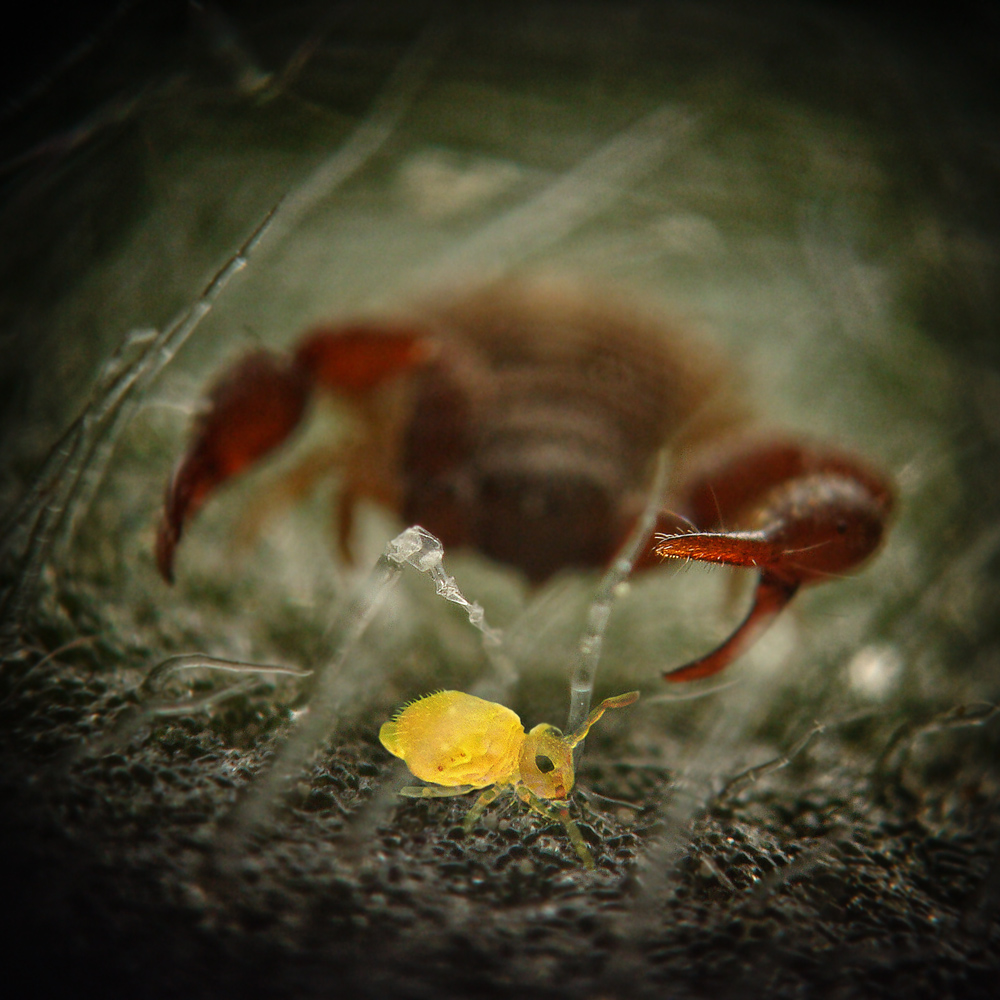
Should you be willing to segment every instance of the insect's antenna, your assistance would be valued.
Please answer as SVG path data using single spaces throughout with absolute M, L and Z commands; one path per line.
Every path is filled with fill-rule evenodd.
M 583 726 L 578 730 L 565 738 L 567 744 L 570 748 L 574 748 L 585 739 L 590 729 L 602 716 L 609 709 L 626 707 L 636 702 L 641 695 L 637 690 L 620 695 L 608 698 L 601 702 L 598 707 L 591 712 Z

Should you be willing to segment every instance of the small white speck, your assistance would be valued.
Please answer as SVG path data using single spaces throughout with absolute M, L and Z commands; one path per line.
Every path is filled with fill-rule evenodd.
M 895 647 L 870 645 L 863 648 L 857 652 L 848 665 L 848 676 L 852 688 L 857 694 L 870 700 L 879 701 L 885 700 L 897 687 L 902 671 L 902 661 Z

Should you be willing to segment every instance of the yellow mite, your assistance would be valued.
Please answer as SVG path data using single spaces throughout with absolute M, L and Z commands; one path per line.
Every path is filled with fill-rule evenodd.
M 440 787 L 414 786 L 401 788 L 400 794 L 410 797 L 447 797 L 485 788 L 465 817 L 464 828 L 469 831 L 484 809 L 509 789 L 534 810 L 550 820 L 562 822 L 579 857 L 588 868 L 594 868 L 593 859 L 576 824 L 570 819 L 566 802 L 553 811 L 542 800 L 566 800 L 575 782 L 573 751 L 607 709 L 627 707 L 639 698 L 637 690 L 603 700 L 578 731 L 565 737 L 554 725 L 539 724 L 526 734 L 517 713 L 504 706 L 459 691 L 441 691 L 409 703 L 380 728 L 379 739 L 388 751 L 404 761 L 414 776 Z

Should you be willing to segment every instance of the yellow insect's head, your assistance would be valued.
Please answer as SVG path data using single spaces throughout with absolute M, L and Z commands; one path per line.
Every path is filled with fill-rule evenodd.
M 574 786 L 575 775 L 572 749 L 559 729 L 549 724 L 536 725 L 526 736 L 519 756 L 519 772 L 521 782 L 540 799 L 565 799 Z
M 605 699 L 593 710 L 580 728 L 568 736 L 564 736 L 560 729 L 548 724 L 541 724 L 533 728 L 525 737 L 519 759 L 520 781 L 540 799 L 565 799 L 572 790 L 575 780 L 573 750 L 586 736 L 590 729 L 608 709 L 622 708 L 632 704 L 639 698 L 639 692 L 633 691 L 625 694 Z

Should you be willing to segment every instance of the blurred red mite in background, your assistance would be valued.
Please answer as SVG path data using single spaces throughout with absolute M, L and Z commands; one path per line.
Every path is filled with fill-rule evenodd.
M 851 454 L 784 438 L 747 437 L 747 417 L 726 367 L 709 351 L 623 301 L 552 283 L 508 281 L 418 309 L 407 319 L 347 323 L 314 329 L 287 355 L 258 350 L 237 361 L 212 387 L 169 485 L 155 552 L 161 575 L 172 583 L 177 546 L 186 525 L 217 488 L 283 444 L 303 421 L 314 393 L 327 391 L 350 404 L 358 429 L 319 469 L 340 476 L 337 538 L 346 559 L 358 500 L 374 501 L 438 536 L 447 548 L 469 547 L 520 570 L 536 585 L 564 568 L 600 568 L 610 563 L 645 505 L 656 457 L 666 445 L 674 458 L 674 484 L 665 499 L 658 533 L 636 568 L 647 569 L 668 556 L 752 568 L 760 574 L 751 610 L 732 635 L 710 654 L 665 674 L 667 680 L 692 680 L 716 673 L 745 651 L 799 589 L 853 571 L 879 547 L 894 501 L 888 480 Z M 310 485 L 318 474 L 315 464 L 302 480 Z

